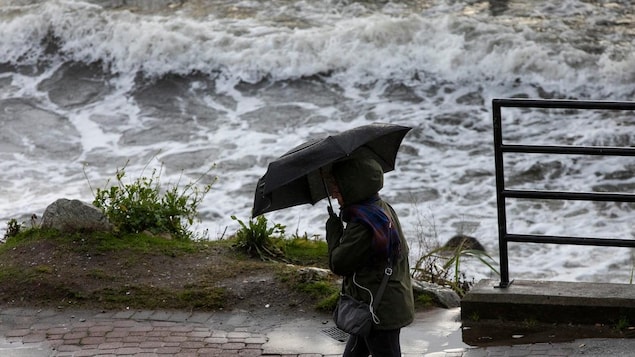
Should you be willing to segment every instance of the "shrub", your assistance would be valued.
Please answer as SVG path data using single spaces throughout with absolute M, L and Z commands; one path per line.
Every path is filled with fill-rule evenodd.
M 456 247 L 442 247 L 435 249 L 418 259 L 413 270 L 413 277 L 442 285 L 448 285 L 462 297 L 467 292 L 474 283 L 466 280 L 465 274 L 461 272 L 461 261 L 465 258 L 477 258 L 480 262 L 488 267 L 492 271 L 498 275 L 498 272 L 494 266 L 494 260 L 485 252 L 480 250 L 472 249 L 467 245 L 465 239 Z M 439 264 L 439 260 L 445 260 L 444 264 Z
M 7 222 L 7 226 L 6 231 L 4 236 L 4 240 L 17 236 L 21 231 L 21 226 L 16 219 L 11 219 Z
M 130 183 L 123 183 L 126 174 L 125 167 L 116 171 L 116 184 L 108 188 L 98 189 L 94 192 L 95 197 L 93 204 L 104 212 L 110 221 L 122 233 L 139 233 L 145 231 L 149 231 L 153 233 L 170 233 L 175 239 L 191 239 L 193 234 L 189 229 L 198 214 L 198 207 L 207 193 L 211 190 L 212 184 L 208 184 L 201 187 L 197 186 L 198 180 L 190 183 L 180 188 L 178 184 L 168 186 L 166 190 L 162 192 L 160 177 L 161 171 L 153 170 L 150 177 L 140 177 Z
M 492 271 L 498 275 L 498 271 L 494 268 L 494 260 L 484 251 L 476 249 L 469 245 L 466 240 L 461 240 L 459 245 L 455 247 L 445 247 L 439 245 L 438 236 L 436 229 L 436 225 L 433 217 L 429 219 L 419 213 L 416 203 L 414 209 L 417 214 L 418 220 L 416 226 L 416 234 L 419 251 L 419 256 L 414 265 L 411 276 L 415 279 L 450 287 L 462 297 L 470 289 L 473 284 L 473 278 L 470 282 L 461 270 L 461 263 L 464 259 L 475 258 L 485 265 Z
M 274 243 L 274 237 L 280 237 L 284 236 L 286 226 L 277 223 L 268 228 L 268 220 L 263 216 L 258 216 L 255 220 L 251 218 L 247 224 L 232 214 L 231 219 L 237 221 L 241 228 L 235 233 L 235 242 L 233 246 L 243 251 L 253 257 L 256 256 L 263 260 L 279 260 L 286 261 L 284 255 Z

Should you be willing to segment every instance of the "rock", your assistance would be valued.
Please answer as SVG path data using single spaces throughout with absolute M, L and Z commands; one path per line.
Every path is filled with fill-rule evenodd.
M 42 217 L 41 228 L 50 228 L 65 232 L 84 231 L 112 231 L 113 226 L 99 209 L 88 203 L 77 200 L 59 199 L 47 207 Z
M 330 270 L 321 268 L 313 267 L 304 267 L 298 270 L 302 282 L 312 282 L 321 281 L 327 279 L 331 274 Z
M 452 248 L 454 249 L 460 246 L 464 249 L 478 250 L 484 252 L 485 250 L 484 246 L 479 242 L 477 238 L 461 234 L 453 236 L 448 242 L 446 242 L 443 247 L 446 248 Z
M 432 295 L 437 303 L 441 306 L 447 308 L 451 308 L 460 307 L 461 299 L 457 293 L 452 289 L 435 284 L 427 282 L 415 280 L 412 280 L 413 289 L 415 293 L 424 293 Z

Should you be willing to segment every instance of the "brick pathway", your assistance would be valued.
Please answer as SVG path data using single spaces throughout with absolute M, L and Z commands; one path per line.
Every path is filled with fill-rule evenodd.
M 68 312 L 51 310 L 38 310 L 13 308 L 0 311 L 0 332 L 4 337 L 4 343 L 0 343 L 0 355 L 7 356 L 12 351 L 29 350 L 40 350 L 42 356 L 71 357 L 90 356 L 263 356 L 263 346 L 267 341 L 266 334 L 249 332 L 242 328 L 232 328 L 232 332 L 213 328 L 220 323 L 212 313 L 193 313 L 158 311 L 129 311 L 110 313 L 93 313 L 86 312 L 80 317 Z M 284 355 L 293 356 L 312 357 L 317 355 Z M 284 356 L 272 354 L 268 356 Z
M 270 341 L 268 335 L 274 326 L 268 326 L 261 321 L 255 323 L 235 313 L 215 313 L 172 311 L 131 311 L 109 312 L 23 309 L 19 308 L 0 309 L 0 357 L 14 357 L 144 356 L 259 356 L 282 357 L 336 357 L 340 354 L 306 353 L 273 353 L 265 347 Z M 587 339 L 555 344 L 544 343 L 476 348 L 450 348 L 439 352 L 425 351 L 404 354 L 405 357 L 493 357 L 516 356 L 635 356 L 635 339 Z M 324 350 L 319 347 L 301 339 L 302 348 L 297 350 Z M 295 345 L 289 342 L 293 331 L 289 331 L 289 336 L 278 343 Z M 280 333 L 271 335 L 280 340 Z

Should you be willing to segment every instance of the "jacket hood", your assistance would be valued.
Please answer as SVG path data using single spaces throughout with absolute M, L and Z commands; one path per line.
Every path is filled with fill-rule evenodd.
M 334 163 L 332 167 L 332 174 L 339 187 L 345 206 L 358 203 L 369 198 L 378 192 L 383 186 L 383 171 L 380 164 L 373 159 L 369 158 L 355 158 Z

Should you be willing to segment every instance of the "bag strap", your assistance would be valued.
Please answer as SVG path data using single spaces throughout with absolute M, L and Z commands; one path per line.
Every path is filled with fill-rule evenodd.
M 392 269 L 392 259 L 388 259 L 388 262 L 386 267 L 384 271 L 384 275 L 373 302 L 373 310 L 376 309 L 380 302 L 386 287 L 389 279 L 393 272 Z

